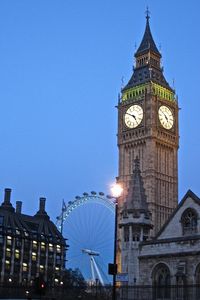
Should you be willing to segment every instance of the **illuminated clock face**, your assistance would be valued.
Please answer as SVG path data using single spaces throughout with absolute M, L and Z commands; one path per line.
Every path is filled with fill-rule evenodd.
M 131 105 L 127 110 L 124 116 L 124 120 L 127 127 L 130 128 L 135 128 L 142 122 L 143 116 L 143 110 L 141 106 L 137 105 Z
M 166 129 L 170 129 L 172 128 L 174 123 L 174 119 L 172 111 L 166 106 L 162 105 L 162 107 L 161 105 L 158 111 L 159 119 L 162 126 Z

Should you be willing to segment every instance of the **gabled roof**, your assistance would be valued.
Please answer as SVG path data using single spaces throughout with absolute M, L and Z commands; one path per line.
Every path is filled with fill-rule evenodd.
M 148 14 L 147 13 L 146 20 L 146 26 L 143 38 L 139 47 L 135 54 L 136 57 L 148 51 L 151 51 L 158 55 L 160 58 L 161 56 L 161 55 L 157 48 L 157 47 L 153 39 L 150 28 L 149 22 L 149 18 L 150 18 Z
M 196 204 L 200 205 L 200 198 L 194 193 L 189 189 L 183 198 L 180 202 L 177 207 L 174 211 L 170 216 L 168 220 L 166 221 L 157 234 L 154 239 L 158 239 L 158 238 L 164 231 L 170 222 L 176 214 L 180 208 L 184 205 L 185 201 L 189 198 L 192 198 Z

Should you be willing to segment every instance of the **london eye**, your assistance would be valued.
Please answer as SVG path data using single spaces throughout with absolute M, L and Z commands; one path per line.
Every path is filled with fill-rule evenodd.
M 76 196 L 74 200 L 67 203 L 63 202 L 61 214 L 57 218 L 57 225 L 67 240 L 69 247 L 67 253 L 67 260 L 66 267 L 68 268 L 74 269 L 78 268 L 81 272 L 88 283 L 93 284 L 98 281 L 102 285 L 111 283 L 112 278 L 108 274 L 108 263 L 113 261 L 114 229 L 114 223 L 115 203 L 113 198 L 109 196 L 105 196 L 102 192 L 98 193 L 92 192 L 89 194 L 84 192 L 82 196 Z

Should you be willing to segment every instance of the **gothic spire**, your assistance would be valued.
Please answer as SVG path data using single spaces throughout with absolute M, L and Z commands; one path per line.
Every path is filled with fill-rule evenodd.
M 132 176 L 130 182 L 128 194 L 126 200 L 127 205 L 127 209 L 135 210 L 143 212 L 148 212 L 148 207 L 146 198 L 145 191 L 143 184 L 143 182 L 140 169 L 140 162 L 138 157 L 136 157 L 136 159 L 134 161 L 134 167 Z
M 162 86 L 163 87 L 168 89 L 174 92 L 174 91 L 170 86 L 166 80 L 163 73 L 163 69 L 161 65 L 161 54 L 158 49 L 153 39 L 151 32 L 149 21 L 150 17 L 148 8 L 146 14 L 146 26 L 144 34 L 141 42 L 135 54 L 135 58 L 136 58 L 132 76 L 128 82 L 128 84 L 123 87 L 122 92 L 123 92 L 133 87 L 136 87 L 142 84 L 145 84 L 149 82 L 153 82 Z
M 144 54 L 146 52 L 151 51 L 158 55 L 160 58 L 161 56 L 161 55 L 154 41 L 151 33 L 149 21 L 150 17 L 148 8 L 147 7 L 146 16 L 146 26 L 143 38 L 139 47 L 135 54 L 135 57 L 139 57 L 137 56 Z

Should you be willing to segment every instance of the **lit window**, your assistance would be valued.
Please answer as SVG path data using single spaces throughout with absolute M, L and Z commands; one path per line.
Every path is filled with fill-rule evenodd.
M 27 264 L 28 263 L 23 263 L 23 271 L 26 272 L 27 272 L 28 269 Z
M 43 272 L 44 270 L 44 266 L 42 265 L 40 265 L 40 272 Z
M 32 252 L 32 260 L 35 261 L 36 261 L 37 257 L 37 256 L 36 252 Z
M 7 257 L 11 257 L 11 249 L 10 248 L 6 248 L 6 255 Z
M 49 251 L 53 251 L 53 244 L 49 244 Z
M 33 248 L 33 249 L 37 249 L 37 241 L 33 241 L 33 246 L 32 244 Z
M 12 243 L 12 237 L 11 236 L 7 236 L 7 245 L 11 245 Z
M 61 248 L 60 245 L 58 245 L 56 246 L 57 252 L 61 252 Z
M 10 271 L 10 262 L 11 261 L 7 260 L 5 262 L 5 269 L 8 271 Z
M 58 271 L 59 271 L 59 267 L 55 267 L 55 270 Z
M 45 250 L 45 243 L 43 242 L 41 242 L 41 250 Z
M 58 282 L 59 281 L 58 278 L 55 278 L 55 282 Z
M 18 259 L 20 258 L 19 250 L 16 249 L 15 252 L 15 258 Z

